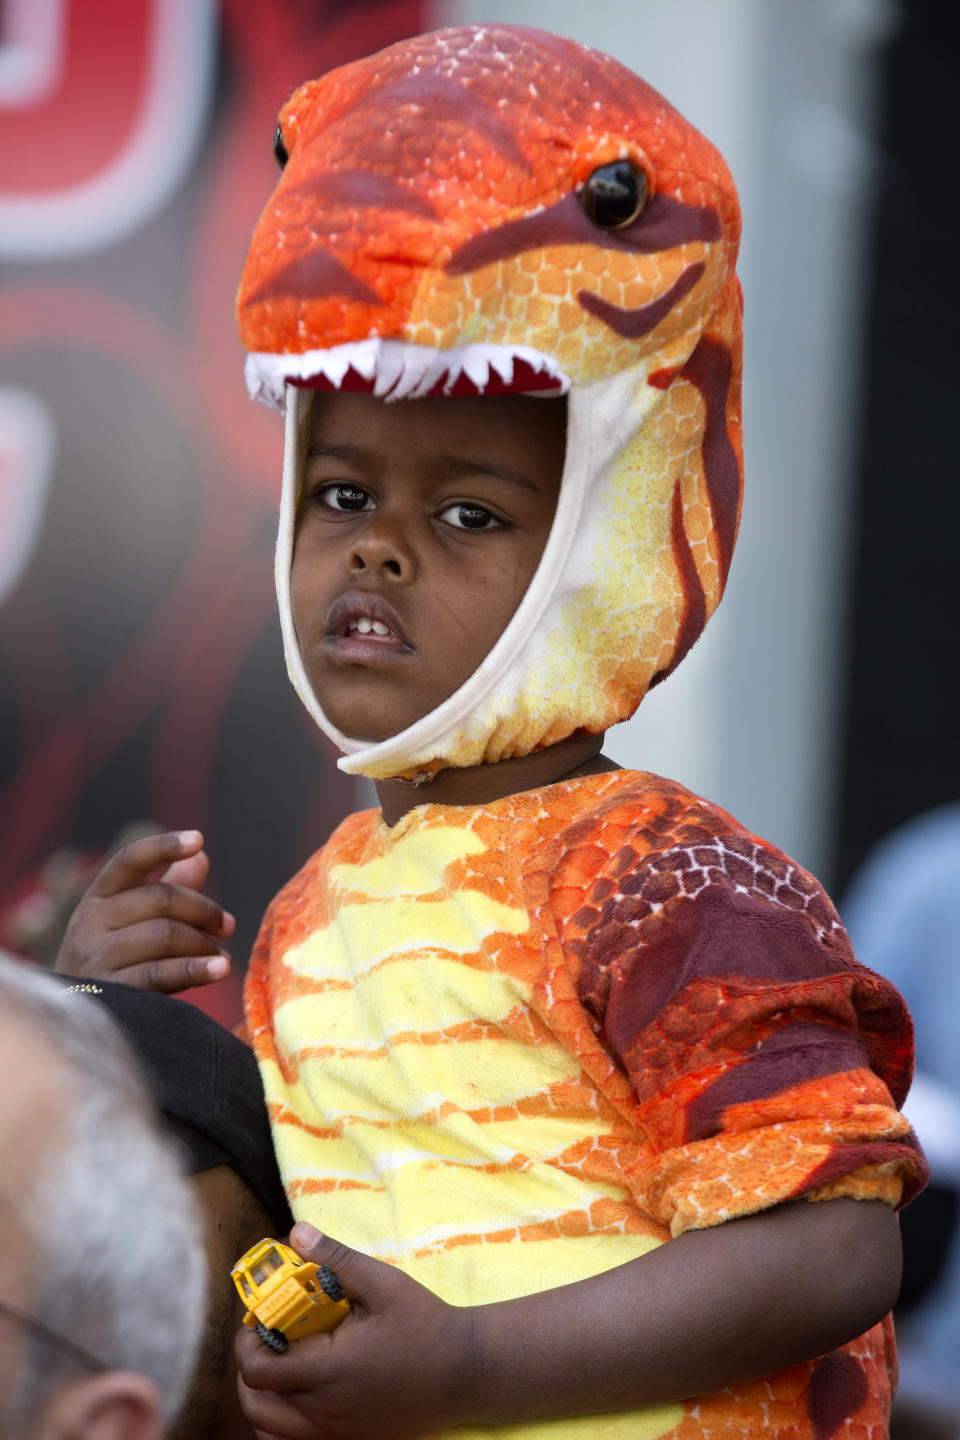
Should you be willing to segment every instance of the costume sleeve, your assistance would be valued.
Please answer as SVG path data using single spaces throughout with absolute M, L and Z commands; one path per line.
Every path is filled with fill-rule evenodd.
M 580 996 L 600 1039 L 626 1075 L 637 1102 L 636 1122 L 643 1139 L 626 1180 L 640 1207 L 678 1235 L 795 1199 L 877 1198 L 897 1206 L 918 1191 L 926 1176 L 924 1160 L 909 1125 L 899 1112 L 912 1071 L 912 1028 L 903 1000 L 890 984 L 857 963 L 833 906 L 813 877 L 700 801 L 701 809 L 675 815 L 670 825 L 625 832 L 579 913 Z

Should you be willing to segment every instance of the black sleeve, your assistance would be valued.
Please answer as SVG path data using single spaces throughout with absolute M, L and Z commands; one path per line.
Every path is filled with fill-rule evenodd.
M 67 988 L 89 996 L 108 1009 L 139 1058 L 150 1091 L 171 1132 L 178 1137 L 185 1152 L 187 1173 L 197 1173 L 221 1164 L 231 1164 L 256 1193 L 273 1219 L 278 1233 L 285 1235 L 293 1223 L 278 1171 L 258 1067 L 252 1051 L 246 1044 L 196 1007 L 175 998 L 108 981 L 84 982 L 68 976 L 53 976 Z

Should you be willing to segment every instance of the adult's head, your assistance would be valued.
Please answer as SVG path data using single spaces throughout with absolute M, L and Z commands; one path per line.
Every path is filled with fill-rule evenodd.
M 169 1143 L 162 1137 L 135 1062 L 112 1022 L 79 992 L 62 990 L 44 976 L 0 955 L 4 1085 L 0 1090 L 0 1440 L 87 1440 L 154 1440 L 178 1411 L 191 1373 L 204 1309 L 205 1269 L 203 1243 L 191 1195 Z

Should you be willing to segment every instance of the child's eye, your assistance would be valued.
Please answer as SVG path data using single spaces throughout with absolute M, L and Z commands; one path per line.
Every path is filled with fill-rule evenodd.
M 349 484 L 331 484 L 323 487 L 318 493 L 322 503 L 333 510 L 351 512 L 360 512 L 374 509 L 374 498 L 362 487 Z
M 469 503 L 459 503 L 450 506 L 441 513 L 440 518 L 455 528 L 479 530 L 501 526 L 502 522 L 483 506 Z

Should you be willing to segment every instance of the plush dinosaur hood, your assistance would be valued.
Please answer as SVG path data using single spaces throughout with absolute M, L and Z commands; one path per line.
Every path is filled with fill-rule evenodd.
M 671 672 L 696 639 L 722 595 L 738 526 L 741 490 L 741 300 L 735 272 L 740 210 L 723 158 L 658 93 L 614 60 L 576 42 L 524 27 L 495 24 L 438 31 L 410 39 L 302 86 L 282 109 L 275 146 L 284 172 L 254 232 L 237 299 L 250 394 L 286 410 L 286 446 L 276 571 L 281 620 L 290 677 L 315 720 L 343 751 L 342 769 L 380 779 L 524 755 L 578 732 L 599 732 L 631 715 L 648 689 Z M 294 526 L 311 389 L 365 389 L 391 402 L 426 395 L 552 391 L 569 397 L 566 457 L 555 519 L 539 567 L 510 623 L 478 669 L 452 696 L 401 733 L 377 744 L 352 739 L 331 725 L 311 691 L 299 653 L 288 597 Z

